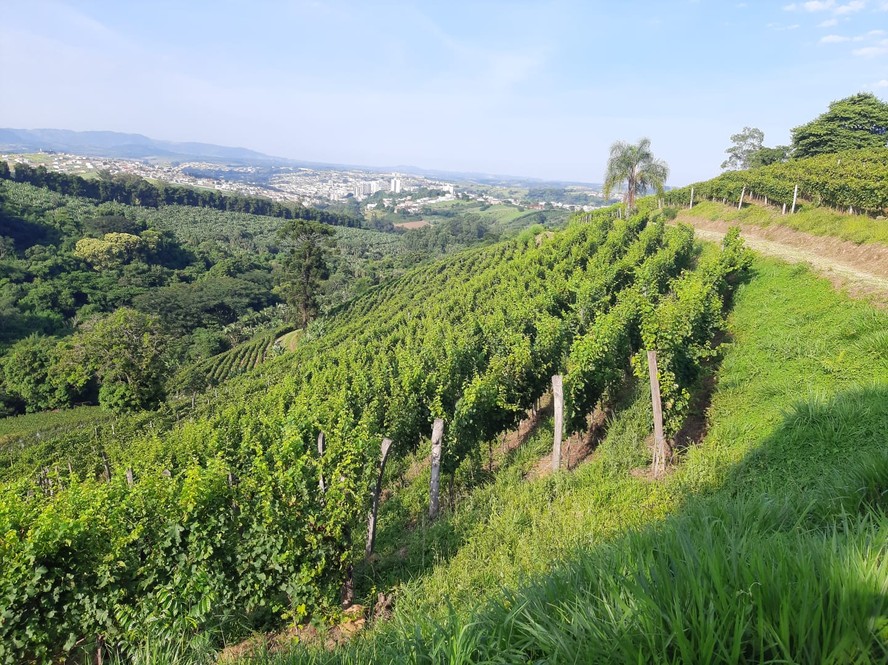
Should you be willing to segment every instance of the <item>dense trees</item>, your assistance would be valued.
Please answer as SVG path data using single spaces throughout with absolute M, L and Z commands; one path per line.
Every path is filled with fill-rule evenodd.
M 152 408 L 164 397 L 164 377 L 163 354 L 166 341 L 158 318 L 129 308 L 119 308 L 114 313 L 87 326 L 77 335 L 72 338 L 69 351 L 82 365 L 93 369 L 100 383 L 99 401 L 101 405 L 117 411 Z
M 828 110 L 813 120 L 792 130 L 792 153 L 794 158 L 801 158 L 854 149 L 887 147 L 888 143 L 888 105 L 871 93 L 861 93 L 831 103 Z
M 642 138 L 636 145 L 620 141 L 615 142 L 611 147 L 604 182 L 604 195 L 607 199 L 617 186 L 626 183 L 626 190 L 624 201 L 629 209 L 633 208 L 637 196 L 651 189 L 661 193 L 669 172 L 668 167 L 664 161 L 655 158 L 650 148 L 651 141 L 647 138 Z
M 363 219 L 358 215 L 339 213 L 310 208 L 297 204 L 283 204 L 264 198 L 222 194 L 216 191 L 204 190 L 166 184 L 156 185 L 136 176 L 121 176 L 87 179 L 74 175 L 51 171 L 42 166 L 35 167 L 22 163 L 15 163 L 11 172 L 7 163 L 3 161 L 0 170 L 0 179 L 12 179 L 16 181 L 50 189 L 55 192 L 97 200 L 103 202 L 115 202 L 155 208 L 161 205 L 180 205 L 202 207 L 290 219 L 305 219 L 331 225 L 358 227 L 363 225 Z
M 329 278 L 330 272 L 327 260 L 332 246 L 331 237 L 333 233 L 329 227 L 318 223 L 304 220 L 292 220 L 283 226 L 278 234 L 287 248 L 286 253 L 281 265 L 280 291 L 297 316 L 301 326 L 305 327 L 317 314 L 321 282 Z

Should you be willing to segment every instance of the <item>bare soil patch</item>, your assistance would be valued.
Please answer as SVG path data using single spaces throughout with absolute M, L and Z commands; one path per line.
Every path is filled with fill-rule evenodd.
M 888 247 L 876 244 L 857 244 L 836 238 L 813 235 L 778 225 L 763 227 L 747 224 L 739 224 L 742 236 L 748 247 L 763 254 L 777 257 L 792 263 L 808 263 L 818 272 L 832 281 L 837 287 L 846 289 L 851 296 L 867 299 L 880 306 L 888 306 Z M 677 219 L 692 225 L 703 240 L 720 241 L 733 223 L 705 219 L 682 212 Z
M 423 220 L 418 221 L 406 222 L 397 223 L 393 225 L 398 228 L 402 228 L 408 230 L 414 230 L 423 228 L 427 226 L 431 226 L 430 222 Z

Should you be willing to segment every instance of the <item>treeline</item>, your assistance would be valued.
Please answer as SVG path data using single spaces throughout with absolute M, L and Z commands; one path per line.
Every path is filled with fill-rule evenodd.
M 16 163 L 11 170 L 7 162 L 0 162 L 0 179 L 7 179 L 42 187 L 63 194 L 88 198 L 100 202 L 115 202 L 129 205 L 156 208 L 162 205 L 178 205 L 200 207 L 288 219 L 303 219 L 335 226 L 364 227 L 363 217 L 311 208 L 297 204 L 283 204 L 266 198 L 224 194 L 211 190 L 201 190 L 189 187 L 166 184 L 156 185 L 138 176 L 119 176 L 112 178 L 87 179 L 77 175 L 48 170 L 43 166 L 34 167 L 21 163 Z
M 196 387 L 175 384 L 176 369 L 211 358 L 265 331 L 283 326 L 287 313 L 275 288 L 287 278 L 277 257 L 288 245 L 275 232 L 281 221 L 266 217 L 176 205 L 152 209 L 62 195 L 33 185 L 0 180 L 0 416 L 97 403 L 117 411 L 157 407 L 171 390 L 178 394 Z M 367 288 L 399 268 L 392 257 L 401 253 L 401 236 L 339 226 L 337 233 L 348 237 L 331 263 L 330 279 L 321 296 L 325 305 L 351 297 L 356 288 Z M 142 347 L 131 341 L 120 348 L 112 348 L 115 337 L 126 338 L 134 328 L 141 330 L 138 342 L 151 341 L 130 364 L 124 382 L 116 369 L 130 350 Z

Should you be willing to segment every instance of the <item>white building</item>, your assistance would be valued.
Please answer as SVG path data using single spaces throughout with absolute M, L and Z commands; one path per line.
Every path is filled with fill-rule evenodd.
M 402 189 L 402 182 L 400 178 L 395 177 L 391 179 L 390 188 L 390 192 L 397 194 L 401 193 Z

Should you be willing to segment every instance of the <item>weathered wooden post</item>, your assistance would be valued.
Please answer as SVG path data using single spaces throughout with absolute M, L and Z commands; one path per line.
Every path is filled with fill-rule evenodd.
M 794 214 L 796 208 L 798 189 L 798 185 L 796 184 L 794 188 L 794 192 L 792 205 L 791 210 L 791 214 Z
M 103 464 L 104 477 L 106 482 L 110 482 L 111 478 L 111 471 L 109 462 L 106 454 L 103 450 L 101 453 L 101 457 Z
M 372 498 L 371 509 L 368 518 L 368 534 L 365 552 L 365 556 L 369 557 L 373 552 L 375 540 L 377 515 L 385 466 L 392 443 L 391 439 L 387 438 L 382 439 L 380 458 L 380 463 L 376 482 Z
M 692 186 L 690 196 L 689 208 L 690 210 L 693 206 L 694 196 L 694 187 Z
M 319 432 L 317 442 L 317 446 L 319 461 L 323 460 L 325 441 L 325 437 L 323 432 Z M 322 471 L 319 475 L 319 488 L 322 493 L 326 492 L 325 491 L 325 484 L 324 479 Z
M 739 211 L 742 207 L 743 200 L 745 193 L 745 184 L 742 189 L 738 205 L 738 209 Z
M 782 206 L 782 215 L 785 215 L 786 213 L 786 203 L 783 203 Z
M 552 471 L 556 472 L 560 469 L 561 463 L 561 453 L 563 433 L 563 379 L 562 375 L 554 375 L 552 379 L 553 402 L 554 418 L 554 437 L 552 455 Z
M 652 469 L 654 476 L 659 476 L 665 471 L 666 453 L 666 441 L 664 435 L 661 396 L 658 375 L 657 356 L 656 351 L 647 350 L 654 422 L 654 448 Z
M 436 418 L 433 423 L 431 460 L 430 502 L 429 509 L 429 517 L 432 521 L 437 517 L 439 510 L 440 474 L 440 465 L 444 423 L 442 419 Z
M 133 470 L 130 466 L 126 470 L 126 479 L 128 486 L 132 486 L 134 481 Z

